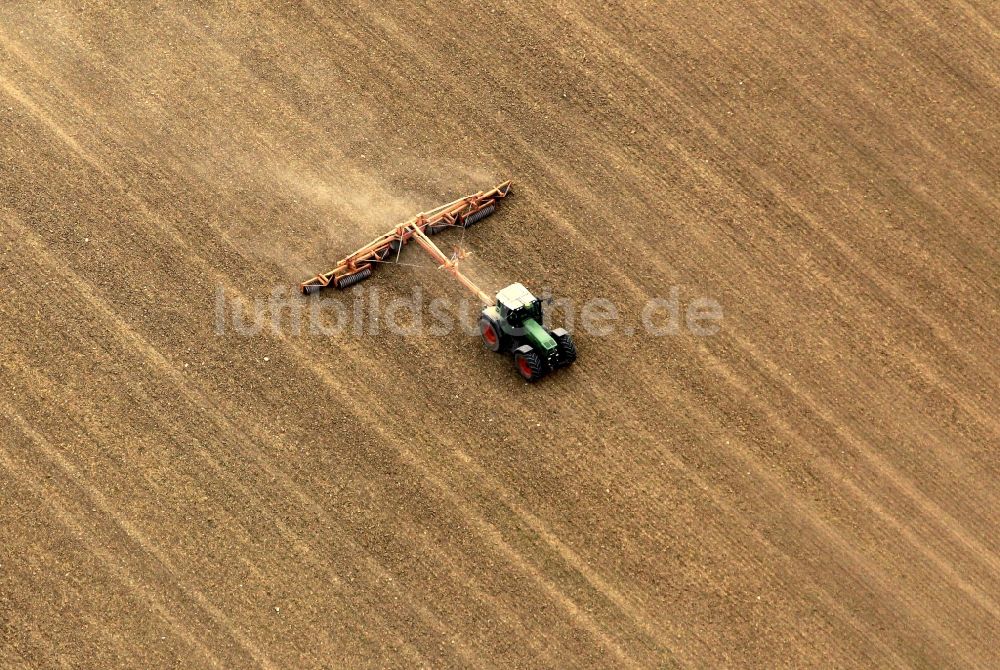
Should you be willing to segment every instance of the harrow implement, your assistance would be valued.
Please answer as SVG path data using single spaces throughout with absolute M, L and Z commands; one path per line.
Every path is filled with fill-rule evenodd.
M 403 245 L 414 240 L 440 262 L 442 268 L 448 270 L 481 299 L 485 298 L 485 304 L 494 304 L 490 297 L 481 291 L 457 270 L 455 263 L 441 252 L 428 237 L 451 227 L 468 228 L 495 212 L 498 202 L 507 196 L 513 183 L 508 180 L 487 191 L 467 196 L 418 215 L 412 219 L 401 224 L 341 260 L 334 269 L 305 281 L 300 284 L 301 293 L 308 295 L 329 287 L 345 289 L 370 277 L 377 264 L 391 262 L 393 257 L 397 258 Z

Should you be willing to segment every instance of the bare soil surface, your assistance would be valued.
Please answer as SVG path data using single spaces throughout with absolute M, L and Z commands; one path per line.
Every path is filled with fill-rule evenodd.
M 0 667 L 105 667 L 983 667 L 1000 666 L 1000 232 L 1000 9 L 980 0 L 826 3 L 730 2 L 320 2 L 35 2 L 8 0 L 0 9 Z M 465 233 L 469 272 L 490 292 L 516 280 L 579 305 L 602 296 L 619 311 L 610 336 L 575 325 L 580 361 L 536 386 L 522 383 L 508 360 L 485 351 L 472 333 L 320 333 L 311 328 L 239 333 L 231 315 L 285 291 L 403 218 L 507 178 L 516 188 L 498 213 Z M 412 296 L 460 301 L 462 288 L 409 247 L 402 266 L 378 271 L 359 294 L 336 294 L 349 309 L 375 289 L 383 301 Z M 676 288 L 682 312 L 699 296 L 717 300 L 724 315 L 714 336 L 653 336 L 640 328 L 644 306 Z M 450 231 L 436 239 L 447 248 L 461 237 Z

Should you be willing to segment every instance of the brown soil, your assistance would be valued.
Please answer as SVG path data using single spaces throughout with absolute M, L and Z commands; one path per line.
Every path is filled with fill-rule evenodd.
M 478 2 L 260 2 L 227 11 L 201 3 L 9 2 L 0 12 L 0 667 L 654 666 L 997 667 L 1000 663 L 1000 365 L 999 5 L 990 2 L 788 3 L 525 2 L 493 8 Z M 510 177 L 516 189 L 499 213 L 465 234 L 470 270 L 490 291 L 514 280 L 574 300 L 609 297 L 622 315 L 612 338 L 577 329 L 578 365 L 531 387 L 471 335 L 215 334 L 216 292 L 249 304 L 304 279 L 401 218 Z M 625 335 L 649 299 L 668 296 L 675 285 L 683 307 L 699 295 L 716 299 L 724 309 L 721 331 L 713 337 Z M 459 284 L 428 268 L 383 269 L 364 286 L 388 300 L 422 286 L 424 300 L 462 297 Z M 430 263 L 408 248 L 406 262 Z

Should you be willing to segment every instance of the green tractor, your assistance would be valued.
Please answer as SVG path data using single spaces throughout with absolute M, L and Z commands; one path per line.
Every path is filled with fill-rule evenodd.
M 494 352 L 513 354 L 515 368 L 527 382 L 534 382 L 551 372 L 570 365 L 576 360 L 577 354 L 571 335 L 564 329 L 546 330 L 543 326 L 542 301 L 534 296 L 521 283 L 514 283 L 496 293 L 496 304 L 483 309 L 479 321 L 479 328 L 485 347 Z

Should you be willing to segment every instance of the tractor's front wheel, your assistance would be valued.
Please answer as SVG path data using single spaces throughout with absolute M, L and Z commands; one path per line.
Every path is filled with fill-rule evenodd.
M 486 348 L 494 352 L 499 352 L 507 349 L 507 335 L 504 334 L 498 322 L 485 314 L 480 317 L 479 324 L 480 333 Z
M 514 358 L 514 363 L 517 370 L 526 381 L 531 382 L 535 382 L 546 374 L 546 368 L 542 359 L 534 349 L 527 345 L 515 349 Z
M 551 335 L 556 342 L 558 353 L 559 367 L 565 367 L 571 365 L 577 359 L 577 352 L 571 335 L 565 329 L 560 328 L 551 332 Z

